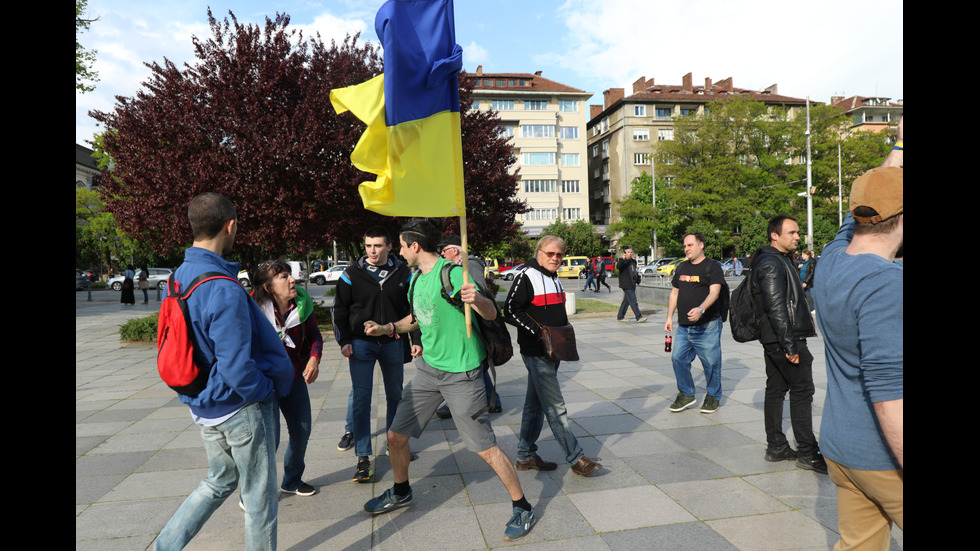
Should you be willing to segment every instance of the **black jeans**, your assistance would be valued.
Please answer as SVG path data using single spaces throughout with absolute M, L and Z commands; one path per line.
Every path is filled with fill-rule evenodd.
M 783 406 L 786 393 L 789 392 L 791 425 L 797 442 L 799 455 L 808 456 L 820 451 L 812 427 L 812 404 L 814 392 L 812 373 L 813 356 L 809 351 L 805 341 L 797 341 L 797 348 L 799 352 L 799 364 L 793 364 L 786 357 L 784 350 L 778 343 L 764 344 L 766 372 L 767 377 L 764 406 L 764 417 L 768 448 L 775 448 L 786 444 L 787 440 L 782 428 Z

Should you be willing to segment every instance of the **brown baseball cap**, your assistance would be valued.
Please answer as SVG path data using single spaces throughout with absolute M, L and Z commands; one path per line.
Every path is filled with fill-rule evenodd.
M 867 207 L 873 209 L 878 215 L 871 217 L 864 217 L 854 216 L 855 221 L 874 224 L 903 213 L 903 168 L 893 167 L 878 167 L 867 172 L 858 178 L 853 184 L 850 197 L 850 209 L 852 216 L 855 209 L 859 207 Z

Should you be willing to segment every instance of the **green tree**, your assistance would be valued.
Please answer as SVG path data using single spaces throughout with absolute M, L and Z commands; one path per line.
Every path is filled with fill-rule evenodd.
M 94 90 L 94 85 L 86 84 L 86 81 L 94 82 L 99 80 L 97 73 L 92 67 L 95 61 L 96 50 L 86 50 L 79 41 L 79 34 L 89 29 L 90 25 L 93 20 L 84 18 L 83 14 L 87 6 L 87 0 L 76 0 L 76 91 L 84 93 Z
M 581 219 L 569 224 L 559 219 L 544 229 L 541 235 L 552 235 L 562 238 L 566 245 L 566 256 L 579 256 L 596 257 L 605 252 L 600 235 L 592 224 L 585 220 Z

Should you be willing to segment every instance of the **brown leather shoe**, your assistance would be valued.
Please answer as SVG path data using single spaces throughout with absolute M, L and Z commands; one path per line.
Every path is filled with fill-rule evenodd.
M 592 474 L 599 470 L 602 466 L 597 462 L 600 458 L 590 458 L 583 456 L 576 463 L 572 465 L 571 470 L 576 474 L 584 476 L 587 476 Z
M 528 461 L 516 461 L 516 470 L 523 471 L 533 469 L 541 471 L 551 471 L 557 469 L 557 463 L 545 461 L 535 454 L 532 459 Z

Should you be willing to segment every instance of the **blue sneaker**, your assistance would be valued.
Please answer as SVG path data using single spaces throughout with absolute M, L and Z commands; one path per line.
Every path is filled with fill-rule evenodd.
M 412 494 L 410 490 L 406 496 L 400 497 L 394 493 L 394 488 L 390 488 L 380 496 L 372 499 L 365 504 L 364 510 L 371 514 L 375 515 L 384 513 L 397 508 L 406 506 L 410 504 L 412 500 Z
M 508 523 L 504 535 L 504 541 L 515 541 L 525 536 L 529 533 L 534 522 L 534 517 L 533 510 L 528 511 L 518 507 L 514 507 L 513 511 L 514 515 Z

